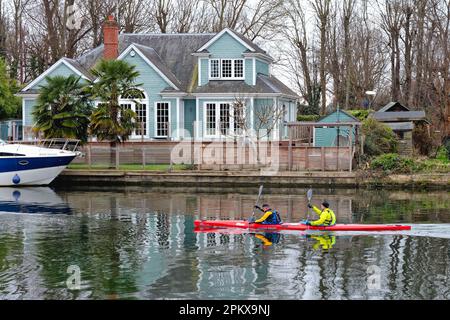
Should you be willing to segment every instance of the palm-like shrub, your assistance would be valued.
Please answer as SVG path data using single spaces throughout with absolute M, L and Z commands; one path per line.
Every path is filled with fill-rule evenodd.
M 97 77 L 96 81 L 91 83 L 90 88 L 94 99 L 101 101 L 98 105 L 91 118 L 91 133 L 95 135 L 100 140 L 108 140 L 113 144 L 126 141 L 136 127 L 136 115 L 134 111 L 125 108 L 119 104 L 119 97 L 124 95 L 135 87 L 140 85 L 135 82 L 139 74 L 135 69 L 135 67 L 121 60 L 102 60 L 92 71 L 93 75 Z
M 42 132 L 45 138 L 70 138 L 79 139 L 85 142 L 87 139 L 87 133 L 89 122 L 89 117 L 92 109 L 88 94 L 85 89 L 84 85 L 80 82 L 80 77 L 72 75 L 66 77 L 62 76 L 46 77 L 46 84 L 41 86 L 36 106 L 32 114 L 35 122 L 34 130 Z

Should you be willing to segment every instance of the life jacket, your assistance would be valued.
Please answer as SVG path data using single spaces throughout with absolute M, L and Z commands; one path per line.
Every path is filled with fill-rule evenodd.
M 334 212 L 328 208 L 326 208 L 323 212 L 322 214 L 326 213 L 327 215 L 327 217 L 324 223 L 323 222 L 323 226 L 332 226 L 336 224 L 336 218 Z
M 277 225 L 282 224 L 282 220 L 279 213 L 275 210 L 269 210 L 273 213 L 262 223 L 270 225 Z

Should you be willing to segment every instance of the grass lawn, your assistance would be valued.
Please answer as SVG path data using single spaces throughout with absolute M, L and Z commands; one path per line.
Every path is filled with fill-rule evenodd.
M 138 164 L 124 164 L 119 166 L 119 170 L 137 171 L 141 170 L 150 171 L 168 171 L 170 166 L 169 164 L 149 164 L 144 167 Z M 103 165 L 99 164 L 93 165 L 89 168 L 89 165 L 85 164 L 70 164 L 67 169 L 90 170 L 88 169 L 97 170 L 105 170 L 110 169 L 109 165 Z M 173 165 L 172 170 L 188 170 L 192 167 L 188 165 Z

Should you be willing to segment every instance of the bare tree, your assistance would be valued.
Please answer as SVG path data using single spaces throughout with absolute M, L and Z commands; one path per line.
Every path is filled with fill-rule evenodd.
M 288 0 L 285 4 L 286 17 L 290 27 L 282 30 L 283 37 L 289 44 L 288 48 L 282 52 L 285 56 L 285 65 L 292 75 L 293 81 L 308 105 L 314 110 L 320 108 L 320 89 L 318 81 L 318 72 L 315 49 L 311 47 L 307 29 L 308 22 L 305 13 L 303 5 L 301 0 Z
M 326 62 L 326 54 L 327 32 L 329 24 L 330 9 L 331 5 L 331 0 L 315 0 L 311 2 L 316 16 L 316 20 L 320 35 L 320 72 L 321 94 L 322 94 L 321 101 L 321 114 L 326 114 L 326 105 L 327 101 L 326 97 L 327 91 L 327 85 Z

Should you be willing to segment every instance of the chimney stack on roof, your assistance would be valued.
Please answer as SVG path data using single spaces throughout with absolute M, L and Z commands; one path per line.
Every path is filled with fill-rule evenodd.
M 119 34 L 119 26 L 112 15 L 109 15 L 103 25 L 104 47 L 104 51 L 103 58 L 109 60 L 113 60 L 117 58 L 119 53 L 119 42 L 118 38 Z

